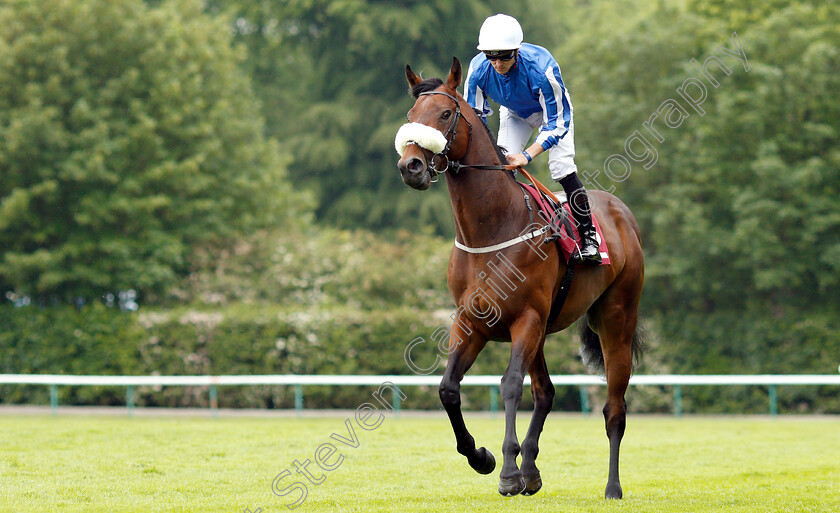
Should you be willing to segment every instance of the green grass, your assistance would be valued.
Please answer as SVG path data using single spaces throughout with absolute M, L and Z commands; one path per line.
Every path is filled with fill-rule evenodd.
M 281 497 L 271 494 L 271 481 L 295 460 L 313 459 L 310 469 L 327 477 L 321 485 L 309 485 L 309 495 L 297 511 L 443 511 L 447 512 L 546 511 L 710 512 L 715 511 L 840 511 L 840 419 L 801 417 L 630 417 L 622 449 L 622 478 L 625 500 L 604 501 L 608 448 L 600 417 L 552 416 L 547 423 L 538 460 L 545 487 L 534 497 L 503 498 L 497 493 L 504 420 L 470 416 L 467 421 L 478 443 L 487 446 L 497 455 L 497 470 L 486 476 L 475 474 L 455 449 L 450 427 L 442 413 L 429 418 L 387 417 L 381 426 L 369 432 L 355 427 L 359 448 L 349 448 L 329 438 L 334 432 L 348 437 L 343 416 L 320 418 L 211 418 L 86 416 L 0 416 L 0 511 L 78 511 L 82 512 L 171 511 L 283 512 L 296 494 Z M 315 448 L 332 440 L 346 458 L 338 469 L 324 473 L 314 463 Z M 518 428 L 524 436 L 527 418 L 522 417 Z M 284 488 L 296 478 L 283 479 Z

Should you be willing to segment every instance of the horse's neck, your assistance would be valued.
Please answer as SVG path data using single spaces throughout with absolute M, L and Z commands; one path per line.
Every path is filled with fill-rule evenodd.
M 464 244 L 471 247 L 489 246 L 515 236 L 527 226 L 527 217 L 524 213 L 525 208 L 521 189 L 511 177 L 504 171 L 469 168 L 463 168 L 457 174 L 447 173 L 446 180 L 452 205 L 457 237 Z M 469 152 L 461 161 L 465 164 L 499 164 L 493 145 L 477 145 L 476 149 Z

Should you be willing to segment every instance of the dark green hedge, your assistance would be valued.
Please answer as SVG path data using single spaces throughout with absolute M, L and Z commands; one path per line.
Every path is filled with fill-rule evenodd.
M 144 330 L 137 324 L 136 317 L 101 306 L 87 307 L 80 311 L 72 307 L 59 307 L 41 308 L 30 306 L 19 308 L 4 304 L 0 309 L 0 372 L 20 374 L 41 373 L 112 375 L 141 374 L 137 358 L 137 346 L 144 337 Z M 66 388 L 61 391 L 63 401 L 81 404 L 123 404 L 125 393 L 121 388 L 80 387 L 72 389 Z M 0 386 L 0 403 L 48 403 L 48 387 L 24 387 L 17 385 Z
M 237 304 L 214 312 L 183 309 L 129 313 L 97 304 L 82 307 L 0 306 L 0 372 L 113 375 L 296 374 L 413 374 L 403 359 L 406 346 L 420 336 L 429 342 L 416 347 L 412 353 L 418 365 L 429 366 L 437 355 L 431 335 L 450 321 L 445 310 L 437 313 L 411 309 L 380 311 L 338 310 L 281 310 Z M 685 350 L 685 345 L 652 337 L 642 373 L 729 373 L 732 367 L 747 373 L 835 373 L 840 346 L 832 320 L 827 317 L 793 320 L 784 332 L 778 330 L 779 322 L 753 320 L 750 333 L 740 331 L 737 318 L 720 314 L 719 331 L 699 330 L 708 320 L 688 317 L 679 326 L 658 320 L 656 331 L 666 330 L 697 341 L 693 351 Z M 768 411 L 767 389 L 760 387 L 683 387 L 683 405 L 686 412 L 761 413 Z M 294 408 L 293 386 L 230 386 L 219 388 L 220 407 Z M 779 387 L 779 407 L 782 412 L 840 412 L 839 387 Z M 369 400 L 376 387 L 304 386 L 305 408 L 353 408 Z M 134 391 L 137 406 L 208 406 L 208 387 L 140 387 Z M 579 360 L 577 336 L 570 334 L 552 335 L 546 343 L 546 357 L 551 374 L 586 373 Z M 117 405 L 126 403 L 124 387 L 59 387 L 59 399 L 62 404 Z M 633 387 L 626 396 L 631 411 L 668 412 L 673 405 L 669 387 Z M 502 375 L 509 357 L 509 343 L 489 343 L 469 373 Z M 0 386 L 0 403 L 48 404 L 47 386 Z M 404 408 L 439 408 L 436 387 L 405 387 Z M 490 401 L 487 387 L 463 387 L 463 407 L 486 411 Z M 555 410 L 579 411 L 580 393 L 575 387 L 558 387 Z M 603 403 L 604 387 L 592 387 L 591 407 L 596 411 Z M 531 408 L 530 395 L 526 390 L 521 408 Z M 767 342 L 762 350 L 756 345 L 760 338 Z
M 840 361 L 840 321 L 832 311 L 833 305 L 829 305 L 823 310 L 813 309 L 806 315 L 792 309 L 772 311 L 751 307 L 743 311 L 718 311 L 677 316 L 661 316 L 656 320 L 660 331 L 670 335 L 671 343 L 660 343 L 656 350 L 658 360 L 667 361 L 673 373 L 730 374 L 837 374 Z M 702 411 L 712 413 L 759 413 L 768 411 L 768 387 L 727 386 L 723 387 L 684 387 L 683 404 L 687 411 Z M 840 413 L 840 386 L 782 386 L 778 388 L 779 411 Z
M 413 374 L 403 359 L 406 346 L 419 336 L 429 341 L 412 351 L 418 365 L 427 366 L 435 361 L 436 351 L 431 336 L 438 327 L 448 324 L 448 316 L 413 310 L 372 311 L 312 311 L 282 312 L 241 308 L 215 312 L 191 311 L 126 313 L 97 304 L 79 309 L 72 307 L 0 307 L 0 372 L 115 375 L 292 374 Z M 220 407 L 290 408 L 294 406 L 294 389 L 286 386 L 219 387 Z M 207 387 L 141 387 L 134 390 L 137 406 L 207 406 L 209 400 Z M 353 408 L 369 399 L 374 387 L 344 387 L 310 386 L 304 389 L 304 406 L 311 408 Z M 62 404 L 110 405 L 125 403 L 125 390 L 121 387 L 59 387 L 59 399 Z M 550 350 L 553 372 L 582 372 L 572 338 L 555 337 Z M 0 387 L 0 403 L 48 403 L 48 387 L 9 385 Z M 509 344 L 490 344 L 470 373 L 502 374 L 507 363 Z M 407 387 L 402 391 L 408 396 L 402 405 L 407 408 L 438 408 L 437 387 Z M 464 408 L 487 409 L 490 400 L 486 387 L 464 387 Z M 558 390 L 558 408 L 580 409 L 579 396 L 576 390 Z

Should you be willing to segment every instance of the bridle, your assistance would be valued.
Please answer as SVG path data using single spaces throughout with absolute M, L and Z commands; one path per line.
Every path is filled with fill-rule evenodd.
M 441 152 L 433 154 L 430 162 L 426 160 L 426 165 L 432 175 L 432 183 L 438 181 L 438 176 L 448 171 L 457 174 L 461 168 L 469 168 L 510 171 L 518 168 L 518 166 L 504 165 L 496 165 L 464 164 L 458 161 L 452 161 L 448 154 L 456 136 L 458 126 L 462 117 L 460 102 L 452 95 L 443 91 L 431 91 L 421 93 L 417 96 L 438 95 L 442 95 L 452 100 L 455 104 L 455 111 L 451 122 L 444 136 L 446 140 L 446 144 L 444 148 Z M 468 137 L 468 145 L 471 140 L 473 128 L 472 124 L 465 118 L 464 119 L 469 128 Z M 427 151 L 423 151 L 424 159 Z M 437 166 L 442 163 L 442 167 Z
M 456 161 L 451 161 L 448 154 L 457 134 L 457 129 L 462 117 L 460 102 L 451 94 L 441 91 L 430 91 L 421 93 L 417 96 L 443 95 L 452 100 L 455 104 L 455 111 L 449 126 L 444 136 L 446 140 L 446 145 L 442 151 L 433 155 L 430 162 L 426 160 L 426 166 L 432 175 L 431 182 L 433 183 L 437 181 L 439 175 L 451 170 L 456 173 L 462 167 L 460 163 Z M 472 125 L 468 120 L 464 118 L 469 128 L 468 137 L 468 141 L 471 140 L 472 130 Z M 427 152 L 423 150 L 424 160 Z M 442 167 L 437 166 L 442 163 Z
M 451 94 L 441 91 L 429 91 L 418 94 L 418 96 L 435 95 L 444 95 L 455 103 L 455 113 L 445 134 L 446 143 L 442 151 L 432 155 L 431 164 L 427 159 L 426 166 L 430 171 L 432 183 L 437 182 L 439 175 L 450 170 L 456 175 L 461 168 L 467 168 L 510 171 L 518 170 L 539 190 L 554 201 L 557 205 L 561 203 L 553 193 L 520 166 L 512 165 L 499 165 L 463 164 L 458 161 L 452 161 L 448 155 L 457 133 L 457 129 L 462 115 L 459 101 Z M 565 301 L 565 296 L 568 292 L 568 286 L 574 273 L 574 266 L 569 266 L 563 280 L 561 292 Z M 524 192 L 524 197 L 528 210 L 531 223 L 530 227 L 533 222 L 532 211 L 528 192 Z M 478 250 L 461 245 L 461 249 L 470 252 L 484 252 L 487 248 L 495 251 L 496 247 L 482 248 Z M 465 117 L 464 120 L 469 127 L 467 151 L 472 137 L 472 125 Z M 438 158 L 443 158 L 446 164 L 441 170 L 434 164 Z M 407 143 L 417 145 L 426 159 L 427 150 L 414 141 L 410 141 Z M 556 314 L 552 310 L 552 319 L 556 318 Z M 531 233 L 530 236 L 537 234 L 540 230 Z M 461 243 L 456 240 L 456 246 Z M 566 292 L 562 293 L 565 285 Z M 558 247 L 558 252 L 562 251 Z

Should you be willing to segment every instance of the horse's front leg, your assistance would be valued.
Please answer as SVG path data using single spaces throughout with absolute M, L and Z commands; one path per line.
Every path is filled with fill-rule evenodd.
M 520 448 L 516 432 L 516 417 L 523 390 L 524 376 L 537 356 L 543 343 L 543 321 L 535 311 L 526 311 L 511 327 L 512 344 L 510 362 L 502 378 L 500 389 L 505 408 L 506 431 L 502 449 L 504 460 L 500 475 L 499 493 L 505 496 L 514 496 L 526 490 L 526 484 L 516 461 Z
M 551 410 L 555 393 L 554 387 L 550 380 L 542 348 L 541 347 L 529 370 L 532 382 L 531 387 L 534 400 L 534 409 L 530 425 L 522 444 L 522 460 L 521 469 L 526 486 L 522 493 L 524 495 L 532 495 L 538 492 L 542 486 L 540 473 L 535 463 L 539 450 L 539 438 L 548 415 Z
M 442 403 L 447 413 L 456 438 L 457 450 L 462 455 L 466 456 L 471 467 L 480 474 L 490 474 L 495 468 L 495 459 L 492 453 L 483 447 L 476 449 L 475 441 L 467 429 L 461 410 L 460 383 L 464 376 L 486 344 L 486 339 L 481 336 L 469 320 L 462 316 L 454 323 L 450 337 L 450 342 L 448 363 L 440 384 L 439 395 Z

